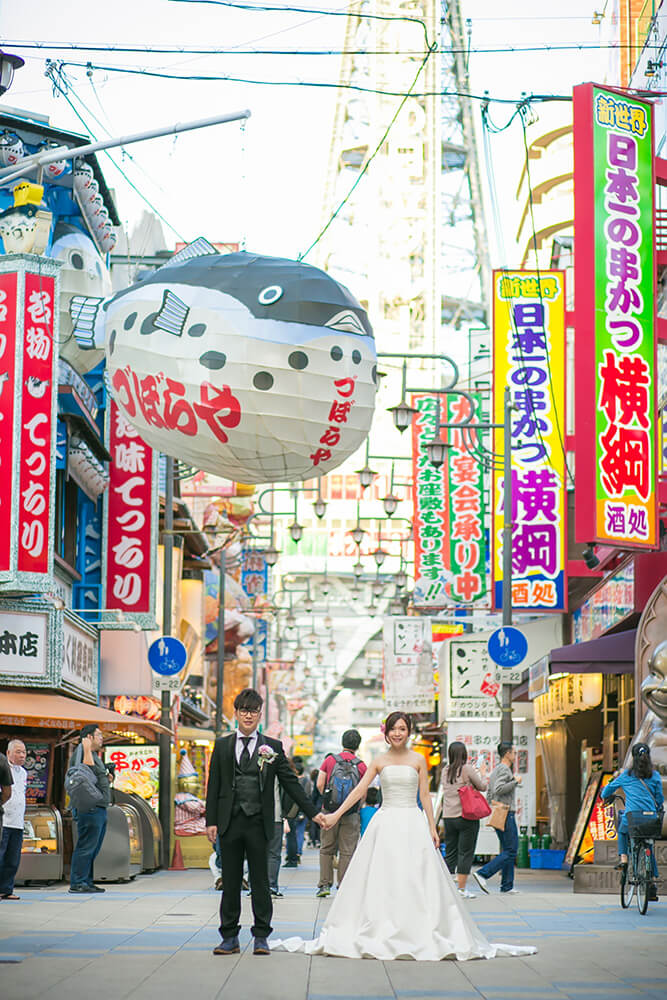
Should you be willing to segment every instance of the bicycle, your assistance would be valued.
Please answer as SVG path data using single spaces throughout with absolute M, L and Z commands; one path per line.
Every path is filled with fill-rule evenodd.
M 621 906 L 625 909 L 629 907 L 636 892 L 638 910 L 642 916 L 646 914 L 651 893 L 651 888 L 655 882 L 654 867 L 654 838 L 660 836 L 663 817 L 647 819 L 642 813 L 627 813 L 629 842 L 628 863 L 621 873 L 621 884 L 620 888 Z

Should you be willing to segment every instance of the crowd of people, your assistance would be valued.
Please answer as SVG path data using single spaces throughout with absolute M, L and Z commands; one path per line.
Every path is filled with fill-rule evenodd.
M 317 768 L 308 773 L 300 756 L 286 757 L 281 742 L 259 731 L 263 700 L 257 691 L 247 688 L 234 699 L 236 729 L 216 741 L 210 762 L 206 803 L 206 832 L 217 853 L 221 943 L 213 951 L 217 956 L 238 953 L 242 889 L 250 891 L 253 916 L 254 955 L 269 955 L 273 900 L 283 896 L 279 886 L 279 869 L 299 866 L 305 842 L 319 849 L 318 898 L 329 897 L 336 883 L 337 892 L 319 937 L 310 941 L 291 939 L 276 944 L 291 950 L 348 957 L 459 959 L 533 953 L 534 947 L 492 944 L 480 933 L 462 901 L 475 897 L 468 887 L 470 874 L 484 894 L 489 892 L 488 880 L 500 873 L 500 893 L 516 893 L 514 874 L 517 853 L 516 794 L 522 775 L 515 773 L 515 749 L 508 741 L 497 746 L 498 762 L 489 775 L 485 762 L 475 768 L 462 741 L 451 742 L 441 775 L 442 829 L 436 827 L 425 759 L 410 749 L 411 717 L 402 711 L 389 714 L 383 731 L 387 749 L 367 766 L 359 755 L 361 736 L 354 728 L 343 733 L 340 751 L 326 755 Z M 97 725 L 83 726 L 64 781 L 75 821 L 69 892 L 98 893 L 105 889 L 94 882 L 94 862 L 103 842 L 112 795 L 113 769 L 102 758 L 103 734 Z M 13 884 L 20 862 L 26 801 L 25 744 L 14 738 L 0 757 L 0 901 L 18 900 Z M 628 864 L 627 814 L 637 810 L 662 809 L 662 784 L 645 743 L 633 746 L 631 767 L 623 770 L 604 788 L 603 799 L 623 793 L 626 808 L 618 827 L 619 868 Z M 473 872 L 480 822 L 485 815 L 497 833 L 499 852 Z M 433 925 L 415 938 L 423 912 L 433 917 Z

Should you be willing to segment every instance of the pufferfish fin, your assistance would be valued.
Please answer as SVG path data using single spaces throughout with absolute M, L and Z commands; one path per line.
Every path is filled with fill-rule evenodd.
M 204 237 L 199 237 L 179 251 L 161 266 L 170 266 L 174 264 L 179 264 L 191 259 L 203 256 L 216 255 L 220 252 Z
M 79 347 L 83 350 L 93 350 L 103 345 L 96 343 L 96 327 L 98 317 L 104 298 L 79 295 L 75 295 L 70 300 L 69 311 L 73 326 L 73 334 Z

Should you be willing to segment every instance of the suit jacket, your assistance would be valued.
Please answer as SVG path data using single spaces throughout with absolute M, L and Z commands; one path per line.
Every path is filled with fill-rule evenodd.
M 296 775 L 290 767 L 280 741 L 259 733 L 253 758 L 257 756 L 259 747 L 266 744 L 276 753 L 273 763 L 266 762 L 259 770 L 259 776 L 262 805 L 262 818 L 267 841 L 273 836 L 275 825 L 275 792 L 276 778 L 282 787 L 308 817 L 313 818 L 319 811 L 305 793 Z M 235 757 L 236 731 L 218 738 L 215 743 L 210 763 L 206 802 L 206 826 L 217 826 L 219 835 L 223 836 L 231 820 L 235 789 Z

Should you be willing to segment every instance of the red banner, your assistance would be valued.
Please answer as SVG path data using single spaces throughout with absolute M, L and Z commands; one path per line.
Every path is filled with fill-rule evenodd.
M 54 344 L 53 333 L 54 311 L 54 278 L 46 275 L 25 273 L 23 364 L 21 389 L 22 399 L 20 440 L 21 458 L 19 483 L 18 550 L 18 572 L 48 574 L 50 569 L 49 560 L 52 508 L 50 491 L 53 442 Z
M 12 501 L 14 494 L 13 474 L 14 470 L 14 445 L 16 350 L 17 273 L 0 274 L 0 475 L 3 486 L 0 496 L 0 571 L 10 570 L 11 553 Z
M 107 506 L 106 608 L 131 613 L 150 613 L 152 609 L 151 578 L 151 559 L 153 451 L 126 420 L 116 404 L 110 398 L 109 405 L 110 432 L 109 449 L 112 457 Z

